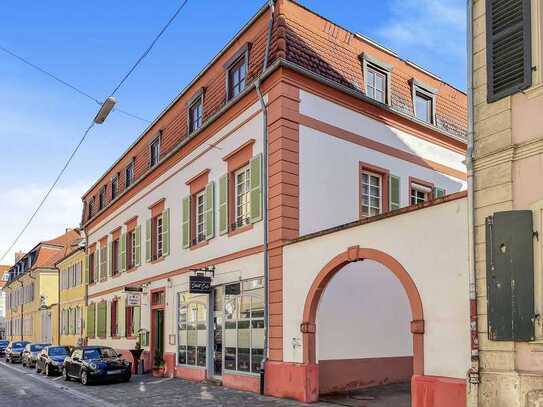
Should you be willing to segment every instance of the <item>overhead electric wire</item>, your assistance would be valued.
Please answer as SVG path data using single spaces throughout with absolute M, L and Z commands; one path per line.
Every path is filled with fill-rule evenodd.
M 23 57 L 19 55 L 13 51 L 4 47 L 0 45 L 0 50 L 9 55 L 56 81 L 61 84 L 71 89 L 77 93 L 93 101 L 98 105 L 102 105 L 103 102 L 86 92 L 74 85 L 66 81 L 54 74 Z M 150 121 L 141 117 L 121 109 L 115 108 L 114 110 L 120 113 L 125 115 L 145 122 L 150 123 Z
M 157 35 L 153 40 L 149 46 L 135 63 L 125 75 L 118 84 L 113 91 L 110 96 L 114 96 L 119 89 L 133 72 L 136 68 L 141 62 L 150 52 L 156 43 L 171 24 L 182 10 L 185 6 L 189 0 L 184 0 L 166 24 Z
M 20 238 L 29 226 L 56 186 L 75 155 L 85 140 L 87 136 L 96 123 L 93 121 L 83 134 L 83 135 L 53 183 L 31 216 L 13 242 L 0 258 L 0 263 L 18 242 Z M 182 10 L 188 2 L 188 0 L 184 0 L 172 16 L 140 57 L 114 89 L 110 95 L 113 96 L 120 88 L 141 62 L 149 53 L 156 43 Z M 102 105 L 102 102 L 92 96 L 45 70 L 5 48 L 0 46 L 0 50 L 4 51 L 28 65 L 36 69 L 84 96 Z M 139 119 L 147 121 L 125 111 L 114 109 L 120 112 Z

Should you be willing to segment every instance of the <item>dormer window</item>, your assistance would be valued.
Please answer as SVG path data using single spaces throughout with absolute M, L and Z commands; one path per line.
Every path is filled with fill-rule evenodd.
M 133 183 L 134 179 L 134 159 L 133 161 L 129 163 L 125 169 L 125 188 L 126 188 L 130 187 Z
M 96 198 L 92 197 L 89 202 L 88 205 L 88 218 L 89 220 L 92 218 L 94 211 L 95 199 Z
M 106 186 L 104 186 L 100 189 L 99 196 L 99 210 L 101 210 L 104 208 L 105 204 Z
M 160 160 L 160 135 L 159 135 L 151 142 L 150 147 L 150 166 L 151 168 L 157 165 Z
M 415 79 L 412 79 L 412 91 L 414 115 L 420 121 L 430 124 L 436 124 L 435 114 L 436 110 L 436 98 L 437 90 Z
M 119 174 L 117 174 L 112 178 L 111 183 L 111 199 L 112 201 L 116 199 L 118 195 L 119 189 Z
M 379 60 L 365 53 L 361 55 L 363 67 L 363 72 L 365 84 L 365 92 L 368 97 L 380 103 L 387 104 L 391 104 L 391 93 L 390 89 L 391 85 L 391 74 L 393 67 L 392 65 Z
M 250 44 L 248 43 L 243 47 L 225 64 L 225 68 L 227 71 L 227 101 L 228 101 L 236 97 L 245 90 L 248 67 L 248 57 Z
M 193 100 L 189 106 L 189 133 L 192 133 L 197 130 L 202 126 L 203 114 L 203 94 L 201 94 Z

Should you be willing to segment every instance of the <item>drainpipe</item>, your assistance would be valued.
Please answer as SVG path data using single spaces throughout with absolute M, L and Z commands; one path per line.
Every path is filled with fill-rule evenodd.
M 476 274 L 475 225 L 474 184 L 473 154 L 474 148 L 474 121 L 473 80 L 473 0 L 467 0 L 467 37 L 468 59 L 467 69 L 468 119 L 468 138 L 466 164 L 467 168 L 468 198 L 468 222 L 469 234 L 468 238 L 469 256 L 469 288 L 470 310 L 471 354 L 471 368 L 469 372 L 469 406 L 478 406 L 479 361 L 478 329 L 477 308 Z
M 265 365 L 268 358 L 268 336 L 269 314 L 269 296 L 268 291 L 269 267 L 268 256 L 269 248 L 268 225 L 268 131 L 267 127 L 268 123 L 268 114 L 266 104 L 261 89 L 261 78 L 256 78 L 255 89 L 260 101 L 263 118 L 263 151 L 262 180 L 263 202 L 264 244 L 264 249 L 263 253 L 264 259 L 264 342 L 263 359 L 261 364 L 260 381 L 260 394 L 264 394 L 265 384 Z M 265 72 L 268 66 L 273 30 L 275 8 L 274 4 L 274 0 L 269 0 L 268 3 L 271 13 L 268 30 L 268 35 L 265 52 L 262 72 L 261 75 Z

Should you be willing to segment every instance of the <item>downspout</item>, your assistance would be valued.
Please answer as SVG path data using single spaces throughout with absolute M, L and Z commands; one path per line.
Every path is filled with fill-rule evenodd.
M 469 273 L 470 326 L 471 340 L 471 368 L 468 374 L 469 378 L 469 384 L 468 405 L 473 407 L 478 406 L 479 360 L 478 328 L 476 279 L 475 220 L 474 189 L 474 170 L 473 166 L 474 136 L 473 67 L 474 63 L 473 54 L 473 0 L 467 0 L 467 41 L 468 57 L 467 72 L 468 116 L 467 153 L 466 160 L 468 192 L 468 229 Z
M 268 258 L 269 250 L 268 223 L 268 116 L 267 107 L 261 89 L 261 76 L 264 74 L 268 67 L 273 31 L 274 17 L 275 9 L 274 0 L 269 0 L 268 3 L 271 13 L 268 30 L 268 35 L 267 39 L 262 72 L 255 82 L 255 89 L 260 101 L 263 118 L 263 153 L 262 176 L 263 214 L 264 234 L 263 238 L 264 276 L 264 340 L 263 359 L 261 363 L 260 380 L 260 394 L 264 394 L 265 386 L 265 365 L 268 358 L 268 336 L 269 314 L 269 292 L 268 294 L 269 264 Z

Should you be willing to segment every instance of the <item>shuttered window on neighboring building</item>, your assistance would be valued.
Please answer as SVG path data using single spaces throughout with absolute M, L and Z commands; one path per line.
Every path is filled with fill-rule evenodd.
M 531 86 L 532 82 L 531 37 L 531 23 L 530 0 L 486 0 L 487 60 L 487 99 L 490 103 L 523 90 Z
M 96 310 L 97 317 L 96 332 L 96 336 L 100 338 L 105 338 L 106 336 L 107 311 L 107 304 L 106 302 L 102 302 L 97 304 L 97 312 Z
M 91 338 L 95 336 L 95 305 L 96 304 L 92 303 L 88 305 L 87 310 L 87 322 L 86 324 L 87 336 Z

